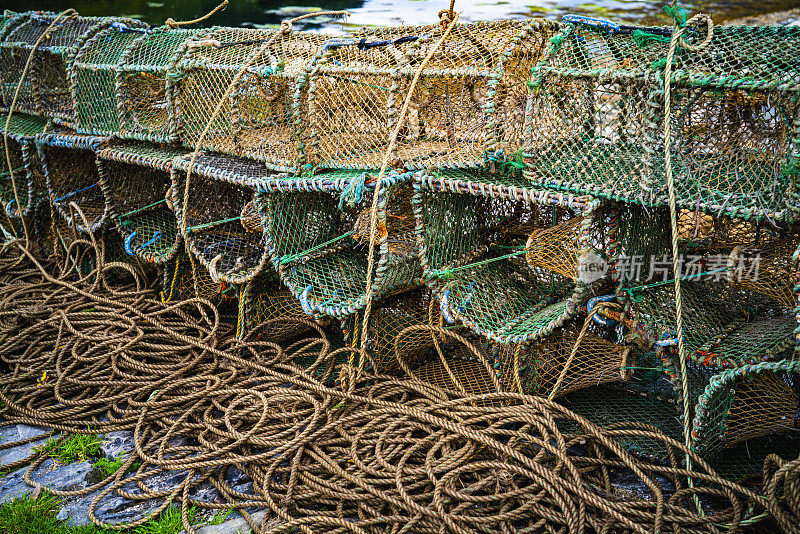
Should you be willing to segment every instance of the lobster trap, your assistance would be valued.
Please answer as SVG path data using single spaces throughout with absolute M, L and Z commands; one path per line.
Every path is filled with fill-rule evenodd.
M 796 220 L 798 165 L 800 153 L 800 85 L 797 81 L 800 72 L 794 60 L 800 52 L 800 30 L 782 27 L 706 27 L 699 24 L 685 27 L 674 58 L 670 83 L 670 113 L 665 107 L 664 72 L 672 29 L 623 26 L 604 20 L 566 15 L 560 33 L 554 38 L 547 60 L 533 70 L 530 118 L 526 124 L 525 159 L 527 178 L 536 186 L 652 205 L 668 203 L 665 147 L 669 147 L 678 207 L 741 218 L 786 221 Z M 665 120 L 670 122 L 670 139 L 665 143 Z
M 367 292 L 366 274 L 369 257 L 370 227 L 375 177 L 364 172 L 338 171 L 305 178 L 279 179 L 262 183 L 255 201 L 264 219 L 267 243 L 273 263 L 283 282 L 302 304 L 304 310 L 311 315 L 328 315 L 341 318 L 364 308 L 369 300 L 419 284 L 421 272 L 413 231 L 414 225 L 411 204 L 411 173 L 388 172 L 382 180 L 377 205 L 377 228 L 371 289 Z
M 253 331 L 260 339 L 277 343 L 303 334 L 311 329 L 308 319 L 298 301 L 291 292 L 282 285 L 275 272 L 271 269 L 267 269 L 241 287 L 239 298 L 237 336 L 241 338 L 253 335 Z
M 763 437 L 772 434 L 792 434 L 796 437 L 800 429 L 797 410 L 800 403 L 800 361 L 783 360 L 776 362 L 766 362 L 724 371 L 713 378 L 699 398 L 695 413 L 692 435 L 693 448 L 699 453 L 709 457 L 714 457 L 739 443 Z
M 421 330 L 406 331 L 410 326 L 436 324 L 442 321 L 440 314 L 432 308 L 433 296 L 427 288 L 417 288 L 400 294 L 391 294 L 378 303 L 374 303 L 370 316 L 367 333 L 366 348 L 369 363 L 365 368 L 375 374 L 396 374 L 401 368 L 400 357 L 406 365 L 413 366 L 436 347 L 437 342 L 447 343 L 441 335 Z M 342 327 L 345 340 L 349 346 L 359 349 L 362 335 L 363 313 L 360 312 L 342 319 Z
M 191 254 L 181 249 L 175 257 L 159 266 L 162 290 L 160 295 L 162 302 L 179 302 L 185 300 L 197 298 L 206 300 L 220 306 L 228 302 L 236 294 L 232 291 L 233 286 L 228 286 L 225 282 L 213 280 L 208 273 Z
M 504 360 L 502 366 L 506 371 L 505 380 L 510 390 L 533 395 L 558 397 L 588 387 L 630 380 L 635 363 L 633 347 L 617 344 L 607 340 L 608 335 L 601 326 L 593 322 L 587 331 L 581 335 L 583 321 L 576 317 L 551 335 L 541 338 L 529 345 L 496 345 L 497 358 Z
M 153 144 L 130 144 L 114 145 L 97 152 L 97 163 L 102 191 L 104 195 L 108 213 L 123 238 L 124 248 L 129 255 L 138 257 L 148 262 L 162 263 L 173 258 L 180 248 L 181 240 L 176 218 L 171 206 L 174 193 L 171 188 L 172 161 L 186 152 L 175 148 L 161 148 Z
M 212 279 L 234 284 L 240 284 L 252 279 L 262 270 L 268 259 L 260 216 L 253 206 L 254 189 L 262 182 L 271 179 L 272 175 L 264 165 L 257 162 L 220 154 L 203 152 L 198 155 L 193 164 L 187 190 L 186 180 L 192 161 L 191 154 L 175 159 L 171 174 L 175 213 L 188 249 L 210 273 Z
M 46 12 L 28 12 L 14 16 L 4 27 L 0 35 L 0 75 L 4 104 L 9 107 L 19 86 L 19 96 L 14 110 L 60 120 L 69 125 L 73 121 L 74 107 L 69 85 L 67 63 L 70 57 L 91 34 L 113 24 L 115 20 L 68 15 L 58 20 L 59 14 Z M 24 79 L 22 77 L 25 67 L 29 62 L 29 69 Z M 137 24 L 134 20 L 124 23 Z
M 329 40 L 311 70 L 308 95 L 309 126 L 312 134 L 308 146 L 309 162 L 319 168 L 380 169 L 391 132 L 402 119 L 394 152 L 388 161 L 393 165 L 413 169 L 437 167 L 465 167 L 482 165 L 488 156 L 499 158 L 517 151 L 521 146 L 529 73 L 541 56 L 557 25 L 544 20 L 505 21 L 456 24 L 440 45 L 445 29 L 442 25 L 368 29 L 351 38 Z M 416 71 L 428 54 L 432 54 L 413 89 L 411 83 Z M 410 98 L 408 110 L 404 117 L 399 116 L 406 96 Z
M 35 137 L 46 131 L 47 121 L 37 116 L 13 114 L 9 122 L 7 116 L 0 116 L 0 126 L 4 135 L 4 143 L 0 152 L 1 168 L 0 179 L 0 202 L 3 212 L 0 216 L 0 225 L 7 234 L 19 237 L 25 237 L 20 218 L 24 217 L 29 225 L 35 222 L 36 207 L 46 198 L 46 186 L 43 172 L 34 141 Z M 6 146 L 8 150 L 8 158 L 6 154 Z
M 96 159 L 96 152 L 108 144 L 109 138 L 60 132 L 46 134 L 37 138 L 36 143 L 39 155 L 42 162 L 50 201 L 58 215 L 70 225 L 81 231 L 93 232 L 104 224 L 107 218 L 107 210 L 104 196 L 100 184 L 100 179 Z M 76 204 L 83 216 L 79 215 L 71 206 L 72 202 Z
M 415 182 L 414 206 L 416 218 L 416 231 L 426 283 L 441 299 L 441 311 L 449 322 L 461 321 L 468 327 L 495 342 L 510 345 L 529 342 L 552 332 L 576 314 L 590 293 L 590 288 L 604 280 L 608 246 L 613 239 L 613 230 L 605 220 L 597 200 L 587 196 L 573 196 L 530 189 L 516 176 L 490 175 L 480 171 L 450 171 L 419 177 Z
M 154 55 L 147 47 L 153 35 L 163 35 L 165 31 L 151 31 L 142 23 L 129 24 L 118 22 L 93 33 L 77 51 L 70 64 L 70 86 L 75 104 L 75 129 L 82 133 L 120 137 L 130 137 L 123 125 L 123 117 L 130 117 L 125 112 L 131 108 L 131 101 L 122 90 L 122 85 L 134 75 L 151 81 L 138 96 L 137 104 L 146 99 L 155 107 L 154 111 L 169 114 L 168 101 L 158 85 L 159 80 L 165 87 L 165 72 L 159 72 L 159 61 L 170 61 L 169 45 L 157 51 L 162 54 L 157 61 L 151 57 L 141 58 L 143 47 L 146 55 Z M 142 64 L 143 60 L 150 60 L 150 64 Z M 181 35 L 186 32 L 179 30 Z
M 187 145 L 262 161 L 273 170 L 294 171 L 301 161 L 307 121 L 307 106 L 306 99 L 308 66 L 329 36 L 317 33 L 292 31 L 288 32 L 226 28 L 218 28 L 198 34 L 179 66 L 177 99 L 183 142 Z M 223 95 L 225 99 L 221 112 L 211 121 Z M 230 93 L 225 93 L 241 70 L 242 75 Z M 201 141 L 201 136 L 208 125 L 208 132 Z

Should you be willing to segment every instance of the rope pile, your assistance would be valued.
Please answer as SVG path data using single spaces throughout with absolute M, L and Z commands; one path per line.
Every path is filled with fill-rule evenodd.
M 258 532 L 289 532 L 296 527 L 306 532 L 550 532 L 679 530 L 683 532 L 734 531 L 755 514 L 768 511 L 783 525 L 791 525 L 793 500 L 784 500 L 782 491 L 773 487 L 784 480 L 793 485 L 790 468 L 779 470 L 769 498 L 718 477 L 708 464 L 657 429 L 636 423 L 599 427 L 551 400 L 515 394 L 465 396 L 415 381 L 366 374 L 348 393 L 336 387 L 350 348 L 336 349 L 319 325 L 306 324 L 311 333 L 298 339 L 276 343 L 258 337 L 235 338 L 230 319 L 199 298 L 163 305 L 147 282 L 126 264 L 97 262 L 95 269 L 76 281 L 67 261 L 45 267 L 34 261 L 20 241 L 9 242 L 1 250 L 0 356 L 7 373 L 1 378 L 0 400 L 5 424 L 27 423 L 73 433 L 134 429 L 136 450 L 117 473 L 79 492 L 55 492 L 58 496 L 102 490 L 91 506 L 90 517 L 100 525 L 94 510 L 110 493 L 159 503 L 158 512 L 174 502 L 180 502 L 187 532 L 194 532 L 185 513 L 192 504 L 203 508 L 238 509 Z M 629 437 L 648 437 L 660 441 L 669 452 L 667 464 L 648 464 L 631 456 L 619 443 Z M 644 489 L 641 496 L 626 493 L 613 485 L 613 472 L 631 472 Z M 240 469 L 254 482 L 252 492 L 235 491 L 226 481 L 226 471 Z M 224 502 L 204 502 L 191 498 L 193 489 L 204 483 L 214 485 Z M 172 472 L 180 482 L 157 492 L 147 485 L 158 474 Z M 281 521 L 255 525 L 246 509 L 267 508 Z M 71 256 L 96 253 L 90 241 L 76 241 Z M 38 483 L 31 477 L 44 458 L 37 458 L 27 470 L 26 481 L 35 486 Z M 681 455 L 688 453 L 696 466 L 690 471 L 681 466 Z M 709 507 L 700 513 L 692 501 L 697 496 Z M 149 519 L 147 516 L 124 526 L 132 527 Z M 691 477 L 695 487 L 687 487 L 684 479 Z M 126 474 L 135 461 L 142 465 Z

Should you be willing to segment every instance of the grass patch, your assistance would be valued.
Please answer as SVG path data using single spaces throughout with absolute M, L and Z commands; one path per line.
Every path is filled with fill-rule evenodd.
M 98 435 L 94 434 L 73 434 L 68 436 L 57 438 L 51 438 L 43 445 L 35 449 L 38 453 L 42 454 L 46 453 L 60 462 L 66 464 L 96 458 L 99 454 L 102 441 Z
M 19 497 L 0 505 L 0 533 L 5 534 L 109 534 L 122 532 L 118 530 L 101 528 L 93 524 L 77 526 L 68 526 L 66 521 L 56 518 L 61 502 L 59 498 L 43 490 L 36 499 L 27 496 Z M 183 530 L 180 506 L 172 505 L 159 516 L 142 525 L 123 532 L 134 534 L 177 534 Z M 214 514 L 207 524 L 218 524 L 224 521 L 230 511 Z M 187 512 L 190 523 L 195 525 L 200 510 L 193 506 Z
M 104 477 L 110 476 L 116 473 L 124 465 L 125 461 L 122 460 L 122 453 L 113 460 L 109 460 L 104 457 L 97 459 L 93 465 L 93 467 L 100 469 Z M 141 461 L 134 461 L 126 471 L 126 474 L 135 472 L 141 465 Z

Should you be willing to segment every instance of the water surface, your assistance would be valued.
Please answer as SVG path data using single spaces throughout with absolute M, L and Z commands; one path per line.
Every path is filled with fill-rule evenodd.
M 205 25 L 250 26 L 269 26 L 277 24 L 283 19 L 315 9 L 348 10 L 353 14 L 348 23 L 355 25 L 381 25 L 420 24 L 434 22 L 438 11 L 449 6 L 449 0 L 304 0 L 291 0 L 291 6 L 277 0 L 232 0 L 228 7 L 208 21 Z M 563 14 L 573 13 L 611 18 L 630 23 L 668 24 L 669 20 L 658 13 L 664 1 L 647 0 L 520 0 L 457 0 L 456 9 L 462 12 L 462 20 L 469 21 L 542 16 L 558 20 Z M 113 15 L 139 18 L 151 24 L 160 24 L 169 17 L 179 20 L 193 19 L 211 10 L 221 0 L 26 0 L 22 1 L 0 0 L 0 8 L 14 10 L 37 9 L 59 11 L 72 7 L 84 15 Z M 701 0 L 691 5 L 690 12 L 701 11 L 711 14 L 716 22 L 738 17 L 752 15 L 800 6 L 799 0 Z M 337 21 L 328 20 L 310 27 L 340 28 L 341 24 Z

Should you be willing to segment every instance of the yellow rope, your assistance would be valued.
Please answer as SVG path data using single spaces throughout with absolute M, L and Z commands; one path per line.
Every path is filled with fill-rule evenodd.
M 174 29 L 182 26 L 191 25 L 204 21 L 225 8 L 228 4 L 230 0 L 223 0 L 220 4 L 205 15 L 201 17 L 192 20 L 184 21 L 175 21 L 173 18 L 169 18 L 165 21 L 165 25 L 172 29 Z
M 352 389 L 363 371 L 366 353 L 368 323 L 372 307 L 372 300 L 369 296 L 372 289 L 372 279 L 374 256 L 374 248 L 377 235 L 377 208 L 381 183 L 387 169 L 390 157 L 393 152 L 395 144 L 411 101 L 414 90 L 423 70 L 434 54 L 443 43 L 455 25 L 460 15 L 456 13 L 446 23 L 444 17 L 442 21 L 446 24 L 444 32 L 434 46 L 430 48 L 427 54 L 416 70 L 406 94 L 406 98 L 399 114 L 393 131 L 390 137 L 389 144 L 385 152 L 374 190 L 371 208 L 369 250 L 367 265 L 365 293 L 368 299 L 363 318 L 359 357 L 358 371 L 355 377 L 352 376 L 352 353 L 347 371 L 351 374 L 348 387 Z M 451 9 L 454 1 L 451 0 Z
M 8 132 L 12 116 L 17 104 L 22 85 L 30 69 L 31 63 L 36 50 L 43 40 L 50 38 L 50 34 L 63 17 L 71 18 L 75 17 L 79 14 L 73 9 L 69 8 L 58 14 L 48 27 L 38 38 L 32 47 L 16 88 L 14 94 L 8 113 L 3 134 L 4 145 L 6 160 L 8 166 L 17 209 L 19 210 L 22 225 L 26 243 L 26 248 L 30 248 L 30 242 L 28 229 L 23 215 L 16 183 L 13 166 L 11 162 L 10 151 L 8 143 Z M 9 227 L 13 232 L 13 225 L 9 213 L 4 213 L 9 221 Z
M 685 25 L 680 26 L 676 17 L 674 24 L 673 33 L 666 59 L 664 74 L 664 122 L 665 166 L 670 208 L 672 247 L 676 311 L 676 331 L 681 380 L 683 407 L 683 420 L 684 442 L 687 451 L 686 455 L 687 469 L 691 469 L 691 459 L 689 455 L 691 444 L 691 432 L 690 403 L 688 387 L 686 353 L 683 334 L 683 312 L 679 255 L 678 245 L 679 235 L 676 202 L 675 184 L 671 162 L 671 79 L 672 63 L 675 52 L 679 45 L 688 51 L 698 51 L 706 47 L 710 42 L 713 36 L 713 23 L 710 17 L 704 13 L 693 16 Z M 690 22 L 704 20 L 708 27 L 706 38 L 696 45 L 687 44 L 682 36 Z M 695 495 L 695 501 L 698 511 L 702 513 L 702 508 Z M 693 487 L 693 480 L 688 478 L 689 486 Z

